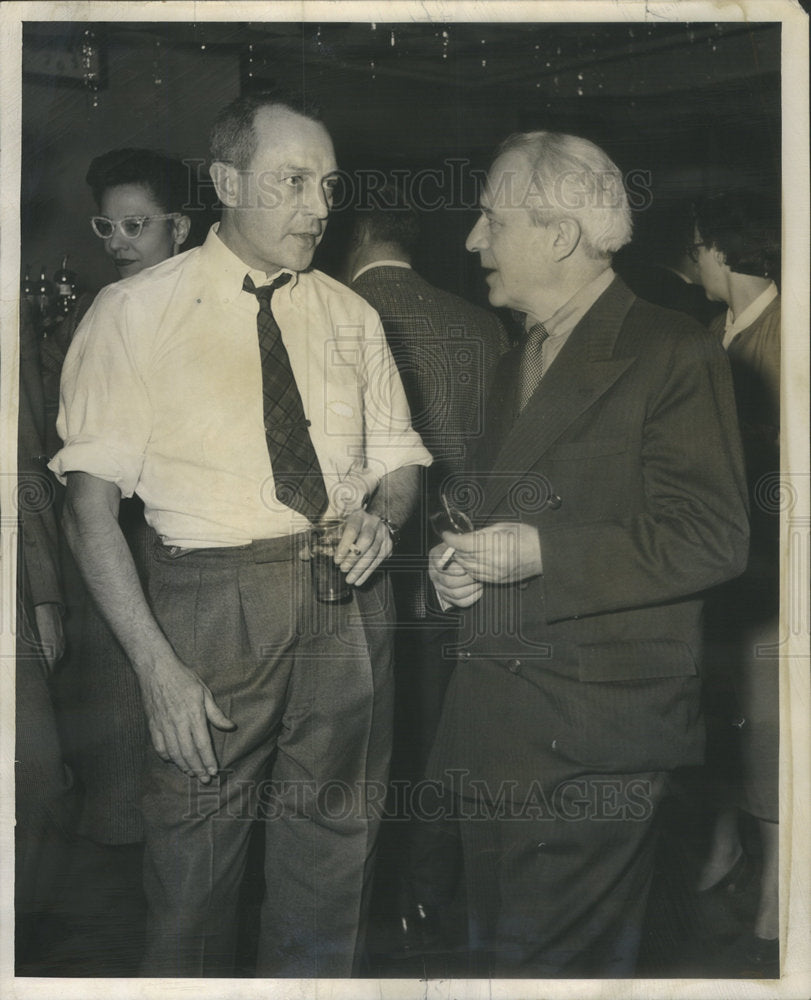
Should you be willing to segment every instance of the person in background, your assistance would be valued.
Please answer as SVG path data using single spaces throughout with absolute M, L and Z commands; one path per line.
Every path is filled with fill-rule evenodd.
M 689 204 L 677 204 L 658 213 L 648 239 L 641 249 L 631 245 L 627 248 L 628 254 L 620 254 L 615 262 L 615 268 L 631 290 L 641 298 L 661 306 L 686 313 L 707 327 L 722 309 L 717 303 L 709 300 L 701 287 L 693 245 L 693 222 Z M 641 250 L 645 250 L 645 257 L 640 259 Z
M 453 661 L 442 652 L 454 635 L 447 617 L 427 609 L 425 562 L 430 541 L 425 537 L 429 514 L 442 509 L 441 494 L 452 497 L 464 489 L 467 449 L 480 436 L 487 421 L 486 400 L 497 362 L 509 345 L 506 332 L 497 316 L 429 283 L 412 267 L 421 237 L 419 215 L 393 184 L 374 191 L 374 204 L 355 213 L 345 266 L 351 287 L 379 313 L 406 392 L 413 423 L 434 460 L 423 479 L 420 505 L 404 527 L 391 572 L 398 617 L 395 645 L 395 733 L 392 778 L 414 782 L 422 779 Z M 455 825 L 421 824 L 417 815 L 411 831 L 410 862 L 402 876 L 399 927 L 408 948 L 433 944 L 456 890 L 459 853 Z
M 447 533 L 429 556 L 430 576 L 441 599 L 464 610 L 458 645 L 459 658 L 449 684 L 427 774 L 455 794 L 463 845 L 471 946 L 485 976 L 633 976 L 653 867 L 654 820 L 672 769 L 702 762 L 704 745 L 699 679 L 701 592 L 743 571 L 748 538 L 745 484 L 729 367 L 720 344 L 688 316 L 639 300 L 612 271 L 612 255 L 631 238 L 631 216 L 619 169 L 600 148 L 581 137 L 541 131 L 515 134 L 501 145 L 481 197 L 481 214 L 466 242 L 486 270 L 491 304 L 525 312 L 525 340 L 499 365 L 492 396 L 499 401 L 474 458 L 480 489 L 472 533 Z
M 151 737 L 143 777 L 141 808 L 145 829 L 144 887 L 149 905 L 142 975 L 200 977 L 233 975 L 239 893 L 253 817 L 263 816 L 265 833 L 265 879 L 256 968 L 258 977 L 338 977 L 360 971 L 375 844 L 390 756 L 392 679 L 391 593 L 381 566 L 415 501 L 419 467 L 432 461 L 410 424 L 407 402 L 377 314 L 355 293 L 310 266 L 328 220 L 338 173 L 331 138 L 321 122 L 271 94 L 239 97 L 219 114 L 211 131 L 211 176 L 224 210 L 202 246 L 103 290 L 85 316 L 66 359 L 58 426 L 66 443 L 49 467 L 68 482 L 63 524 L 87 583 L 129 658 L 141 689 Z M 330 604 L 318 601 L 311 573 L 311 528 L 326 516 L 344 518 L 333 562 L 346 574 L 347 598 Z M 119 500 L 136 492 L 144 499 L 148 519 L 160 538 L 151 564 L 148 600 L 118 523 Z
M 772 499 L 778 491 L 780 471 L 780 396 L 781 308 L 778 287 L 780 264 L 779 205 L 760 192 L 738 191 L 709 196 L 695 206 L 695 252 L 700 279 L 708 298 L 728 306 L 710 328 L 727 351 L 732 370 L 745 458 L 751 510 L 751 541 L 746 573 L 713 593 L 707 609 L 707 662 L 722 689 L 725 678 L 732 704 L 726 704 L 726 744 L 734 759 L 714 790 L 713 805 L 723 804 L 715 816 L 709 852 L 696 883 L 699 891 L 731 889 L 746 882 L 747 855 L 741 835 L 741 813 L 755 818 L 762 851 L 759 900 L 753 929 L 735 942 L 724 959 L 740 974 L 766 978 L 779 975 L 778 867 L 779 687 L 779 508 Z
M 84 586 L 67 552 L 66 571 L 76 585 L 71 595 L 70 662 L 59 682 L 66 724 L 67 745 L 83 790 L 77 833 L 99 845 L 137 844 L 143 840 L 143 828 L 138 806 L 140 776 L 147 734 L 138 684 L 128 659 Z M 149 149 L 128 148 L 109 151 L 92 160 L 86 178 L 99 212 L 88 221 L 121 280 L 133 276 L 178 254 L 188 246 L 193 219 L 201 215 L 190 171 L 181 162 Z M 59 380 L 65 355 L 78 325 L 93 300 L 84 295 L 74 315 L 66 319 L 42 344 L 47 420 L 57 441 L 52 456 L 60 445 L 55 430 Z M 143 504 L 138 497 L 122 500 L 118 520 L 142 582 L 146 582 L 154 534 L 145 522 Z M 117 403 L 122 417 L 126 414 L 129 399 L 123 393 Z
M 86 178 L 99 214 L 90 220 L 93 231 L 100 239 L 105 253 L 110 257 L 119 278 L 131 276 L 201 242 L 205 234 L 201 229 L 204 216 L 193 174 L 182 162 L 150 149 L 124 148 L 105 152 L 91 161 Z M 65 355 L 78 325 L 93 300 L 93 294 L 83 293 L 79 298 L 72 312 L 52 328 L 42 343 L 41 350 L 49 454 L 54 454 L 61 444 L 54 430 L 59 402 L 59 383 Z
M 50 687 L 51 675 L 65 652 L 65 638 L 62 618 L 65 601 L 61 578 L 55 509 L 55 487 L 45 467 L 46 459 L 44 444 L 45 418 L 34 321 L 27 303 L 22 303 L 20 322 L 20 373 L 19 382 L 17 514 L 19 519 L 17 569 L 15 803 L 16 809 L 15 850 L 15 947 L 18 971 L 34 953 L 38 923 L 51 908 L 56 878 L 66 864 L 75 821 L 74 779 L 64 760 Z

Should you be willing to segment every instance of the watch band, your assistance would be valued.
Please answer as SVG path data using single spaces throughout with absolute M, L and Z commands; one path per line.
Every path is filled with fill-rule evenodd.
M 393 545 L 396 546 L 400 538 L 400 527 L 384 516 L 378 515 L 381 522 L 384 524 L 388 531 Z

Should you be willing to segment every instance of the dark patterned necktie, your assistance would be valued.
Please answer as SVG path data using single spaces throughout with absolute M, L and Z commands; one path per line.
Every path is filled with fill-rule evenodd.
M 543 345 L 550 333 L 542 323 L 536 323 L 529 329 L 521 361 L 519 377 L 518 412 L 522 411 L 544 377 Z
M 322 471 L 311 438 L 300 395 L 281 334 L 271 309 L 271 298 L 275 290 L 289 281 L 292 275 L 284 274 L 270 284 L 256 288 L 250 276 L 244 277 L 243 290 L 256 296 L 259 302 L 257 326 L 262 372 L 264 423 L 267 445 L 274 477 L 276 498 L 282 503 L 316 522 L 325 511 L 328 501 Z

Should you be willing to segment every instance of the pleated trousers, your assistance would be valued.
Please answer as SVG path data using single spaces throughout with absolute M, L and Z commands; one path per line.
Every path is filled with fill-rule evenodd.
M 314 600 L 308 561 L 301 559 L 302 535 L 227 549 L 185 550 L 159 546 L 149 584 L 154 613 L 179 657 L 205 681 L 222 711 L 237 724 L 231 733 L 209 727 L 220 771 L 206 786 L 148 751 L 142 805 L 146 836 L 145 887 L 149 906 L 144 976 L 232 976 L 240 889 L 252 823 L 258 815 L 265 822 L 265 898 L 262 906 L 256 975 L 263 977 L 343 977 L 357 974 L 362 951 L 375 841 L 383 808 L 390 753 L 392 702 L 391 596 L 387 578 L 379 572 L 345 604 L 324 605 Z

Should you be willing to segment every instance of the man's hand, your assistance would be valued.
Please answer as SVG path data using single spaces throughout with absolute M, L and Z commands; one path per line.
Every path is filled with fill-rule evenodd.
M 455 550 L 451 566 L 456 563 L 475 581 L 493 583 L 510 583 L 541 574 L 543 570 L 539 534 L 534 526 L 517 522 L 499 522 L 473 532 L 458 534 L 447 532 L 442 535 L 444 541 Z
M 377 515 L 363 510 L 356 510 L 347 516 L 346 523 L 335 557 L 335 561 L 341 571 L 346 573 L 347 584 L 358 586 L 364 583 L 384 560 L 393 552 L 393 546 L 388 528 Z
M 208 783 L 218 770 L 207 722 L 222 730 L 234 730 L 236 724 L 221 712 L 207 686 L 181 661 L 175 657 L 173 662 L 160 662 L 152 672 L 140 674 L 144 707 L 154 748 L 163 761 L 172 763 L 186 774 L 196 776 L 202 783 Z
M 62 620 L 61 607 L 55 603 L 42 603 L 35 606 L 34 610 L 37 629 L 46 670 L 46 676 L 51 675 L 56 664 L 65 653 L 65 639 Z
M 454 605 L 458 607 L 467 607 L 477 602 L 483 594 L 483 586 L 469 574 L 453 559 L 447 562 L 447 545 L 438 545 L 429 552 L 429 576 L 440 598 L 444 605 Z
M 138 678 L 153 745 L 161 758 L 207 784 L 218 769 L 208 729 L 208 722 L 222 730 L 233 730 L 236 725 L 221 712 L 208 688 L 176 655 L 159 626 L 144 596 L 131 553 L 118 522 L 120 494 L 117 486 L 82 472 L 70 472 L 68 476 L 63 522 L 67 539 L 91 593 L 127 656 Z

